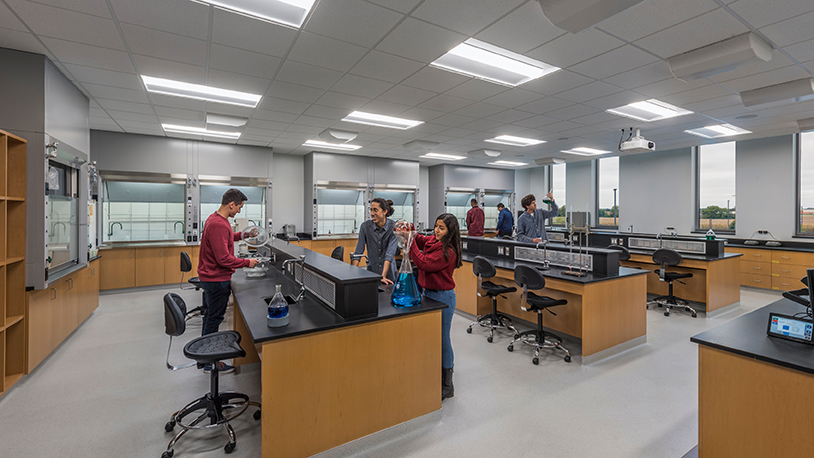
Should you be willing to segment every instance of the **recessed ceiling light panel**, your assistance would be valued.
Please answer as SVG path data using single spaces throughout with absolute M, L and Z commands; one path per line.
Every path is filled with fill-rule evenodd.
M 592 156 L 606 154 L 610 153 L 610 151 L 602 150 L 595 149 L 586 147 L 578 147 L 568 150 L 563 150 L 560 152 L 571 154 L 585 156 Z
M 508 166 L 521 166 L 528 165 L 528 163 L 520 162 L 507 161 L 499 160 L 501 161 L 496 161 L 488 163 L 489 165 Z
M 418 157 L 424 158 L 431 159 L 456 161 L 465 159 L 467 157 L 461 156 L 453 155 L 437 153 L 428 153 Z
M 546 143 L 544 140 L 539 140 L 526 138 L 507 135 L 503 135 L 494 138 L 485 140 L 486 142 L 504 144 L 514 146 L 518 146 L 523 147 L 536 145 Z
M 257 106 L 262 96 L 260 95 L 196 84 L 161 78 L 142 75 L 141 77 L 148 92 L 220 103 L 236 105 L 254 108 Z
M 271 22 L 299 29 L 313 6 L 316 0 L 192 0 L 198 3 L 210 4 L 228 11 L 239 13 L 253 18 Z
M 708 139 L 733 136 L 751 133 L 751 131 L 739 128 L 730 124 L 723 124 L 719 125 L 712 125 L 697 129 L 685 130 L 684 132 L 704 138 L 710 138 Z
M 471 38 L 454 48 L 430 64 L 435 67 L 496 83 L 513 87 L 544 76 L 560 70 L 559 68 L 475 39 Z
M 199 135 L 211 137 L 234 139 L 238 139 L 242 134 L 238 132 L 230 132 L 214 131 L 203 128 L 166 124 L 162 124 L 162 127 L 165 132 L 170 132 L 194 135 Z
M 423 121 L 419 121 L 400 118 L 358 111 L 354 111 L 341 120 L 348 122 L 405 130 L 424 123 Z
M 331 149 L 343 151 L 354 151 L 359 149 L 363 147 L 357 145 L 343 144 L 336 144 L 315 140 L 307 140 L 302 146 L 318 148 Z
M 657 121 L 674 117 L 690 114 L 693 112 L 653 99 L 649 100 L 632 103 L 621 107 L 605 110 L 608 112 L 621 116 L 645 122 Z

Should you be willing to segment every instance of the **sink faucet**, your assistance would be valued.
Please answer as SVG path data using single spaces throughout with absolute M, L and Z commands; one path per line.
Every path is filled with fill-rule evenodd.
M 182 232 L 183 232 L 184 226 L 184 222 L 182 221 L 176 221 L 174 224 L 173 228 L 173 232 L 175 232 L 175 228 L 176 228 L 178 224 L 181 224 L 182 228 Z
M 294 275 L 296 281 L 300 286 L 300 291 L 298 295 L 295 299 L 295 303 L 301 301 L 303 297 L 305 292 L 305 288 L 303 279 L 304 271 L 304 265 L 305 255 L 300 255 L 298 259 L 291 258 L 284 260 L 281 267 L 284 272 L 287 269 L 288 265 L 294 263 L 299 263 L 300 267 L 300 278 L 297 282 L 296 275 Z
M 107 234 L 109 237 L 113 235 L 113 229 L 116 224 L 118 224 L 121 230 L 123 230 L 123 226 L 121 222 L 113 222 L 110 227 L 110 230 L 108 234 Z
M 656 236 L 656 237 L 659 242 L 659 247 L 662 247 L 663 245 L 663 233 L 658 233 Z
M 631 224 L 628 228 L 629 232 L 632 234 L 634 231 L 634 226 L 632 225 Z
M 543 259 L 543 268 L 546 269 L 550 268 L 550 263 L 548 259 L 547 258 L 547 239 L 536 244 L 536 249 L 539 250 L 540 245 L 543 245 L 543 252 L 544 250 Z

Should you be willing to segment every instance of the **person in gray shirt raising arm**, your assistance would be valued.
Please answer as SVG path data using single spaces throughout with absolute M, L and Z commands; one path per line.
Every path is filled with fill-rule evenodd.
M 376 198 L 371 201 L 370 210 L 371 219 L 361 224 L 359 231 L 359 236 L 356 249 L 352 255 L 352 266 L 358 266 L 360 262 L 359 258 L 353 255 L 362 255 L 367 247 L 367 255 L 368 259 L 367 270 L 374 273 L 382 275 L 382 284 L 394 284 L 394 269 L 390 266 L 396 262 L 394 258 L 398 247 L 396 236 L 394 232 L 395 222 L 387 217 L 393 214 L 392 201 L 381 198 Z
M 533 194 L 528 194 L 520 201 L 525 211 L 517 220 L 517 241 L 537 243 L 548 240 L 545 229 L 545 220 L 558 215 L 559 208 L 555 201 L 551 192 L 546 195 L 552 200 L 551 206 L 551 210 L 537 209 L 536 199 Z

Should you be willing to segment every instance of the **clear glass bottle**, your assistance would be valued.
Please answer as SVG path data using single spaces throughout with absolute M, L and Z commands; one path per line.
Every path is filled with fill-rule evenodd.
M 716 235 L 712 229 L 709 229 L 706 234 L 706 240 L 714 240 L 716 239 Z
M 277 284 L 275 294 L 269 303 L 268 310 L 267 323 L 269 327 L 279 327 L 289 325 L 289 307 L 287 302 L 281 291 L 281 285 Z

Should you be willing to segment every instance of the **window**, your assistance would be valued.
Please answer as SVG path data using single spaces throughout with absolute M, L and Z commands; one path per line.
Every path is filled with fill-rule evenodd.
M 466 223 L 466 214 L 471 208 L 471 199 L 478 199 L 478 194 L 474 191 L 447 191 L 446 198 L 446 212 L 455 215 L 458 220 L 461 231 L 467 230 Z M 434 220 L 431 224 L 434 225 Z
M 735 203 L 735 149 L 735 142 L 728 142 L 711 145 L 703 145 L 699 147 L 698 158 L 698 229 L 712 229 L 718 231 L 735 231 L 736 208 Z
M 550 166 L 551 170 L 551 184 L 552 192 L 556 202 L 559 206 L 559 216 L 555 217 L 550 220 L 552 225 L 565 226 L 566 199 L 566 164 L 556 164 Z M 542 202 L 542 196 L 538 196 L 538 208 Z
M 247 186 L 215 185 L 201 184 L 200 189 L 201 202 L 200 205 L 200 226 L 202 231 L 207 218 L 219 209 L 221 205 L 223 194 L 229 189 L 237 189 L 244 193 L 248 199 L 244 204 L 240 213 L 234 218 L 241 219 L 247 219 L 249 224 L 264 227 L 265 215 L 265 187 Z M 234 223 L 233 219 L 230 219 L 230 223 Z
M 103 242 L 184 240 L 184 209 L 185 189 L 183 184 L 105 181 L 104 185 L 103 216 Z
M 47 178 L 48 217 L 49 224 L 48 231 L 48 253 L 47 268 L 52 271 L 71 266 L 78 261 L 78 225 L 77 170 L 69 166 L 50 160 Z
M 799 182 L 798 199 L 798 235 L 814 235 L 814 131 L 800 133 L 799 141 L 798 184 Z
M 365 207 L 365 189 L 343 189 L 317 188 L 317 235 L 333 235 L 358 233 L 359 227 L 367 218 Z
M 619 157 L 610 157 L 598 159 L 598 209 L 597 213 L 598 217 L 597 226 L 614 227 L 618 227 L 619 208 L 618 203 L 619 175 Z
M 486 192 L 484 196 L 484 216 L 485 214 L 484 229 L 487 231 L 495 231 L 497 227 L 497 222 L 499 214 L 497 207 L 497 203 L 502 203 L 504 207 L 511 210 L 511 193 Z

